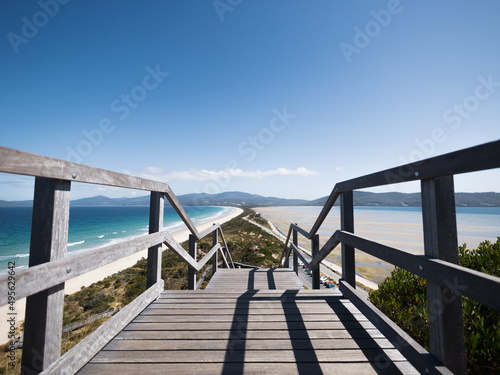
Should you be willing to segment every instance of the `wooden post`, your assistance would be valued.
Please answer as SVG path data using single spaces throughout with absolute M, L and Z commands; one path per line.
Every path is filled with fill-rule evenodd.
M 342 193 L 340 201 L 341 205 L 340 212 L 341 210 L 341 229 L 347 232 L 354 233 L 353 191 L 347 191 Z M 354 288 L 356 288 L 355 275 L 355 254 L 354 249 L 352 246 L 342 243 L 342 277 Z
M 197 250 L 196 237 L 190 233 L 189 238 L 189 254 L 193 259 L 195 262 L 197 258 Z M 196 271 L 190 267 L 188 265 L 188 290 L 196 290 Z
M 298 259 L 299 259 L 296 253 L 296 251 L 293 251 L 293 268 L 294 272 L 298 275 Z M 297 230 L 294 229 L 292 233 L 292 236 L 293 244 L 298 247 L 298 234 Z
M 218 252 L 215 252 L 212 258 L 212 275 L 213 275 L 217 272 L 218 264 Z M 218 242 L 218 234 L 217 230 L 214 230 L 213 233 L 213 246 L 216 246 Z
M 70 198 L 70 181 L 58 180 L 36 177 L 35 182 L 30 249 L 29 267 L 64 258 L 67 251 Z M 23 353 L 22 358 L 22 373 L 39 373 L 60 357 L 64 298 L 64 283 L 27 297 L 25 320 Z
M 427 292 L 430 344 L 430 352 L 435 356 L 455 374 L 466 374 L 466 360 L 463 327 L 461 296 L 454 293 L 449 289 L 427 280 Z M 422 206 L 425 255 L 431 257 L 458 264 L 458 247 L 453 176 L 445 176 L 421 181 L 422 194 Z M 448 280 L 451 285 L 455 285 L 456 280 Z
M 147 271 L 147 288 L 148 288 L 154 285 L 161 279 L 162 261 L 162 244 L 161 244 L 148 248 Z M 149 233 L 159 232 L 163 228 L 164 206 L 164 195 L 158 192 L 151 192 L 150 203 Z
M 312 271 L 312 289 L 320 289 L 320 264 L 318 263 L 316 270 Z M 315 234 L 311 240 L 311 250 L 312 256 L 314 259 L 314 257 L 319 251 L 319 235 Z

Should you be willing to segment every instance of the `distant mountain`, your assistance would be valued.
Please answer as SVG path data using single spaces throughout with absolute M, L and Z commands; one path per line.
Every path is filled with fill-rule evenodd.
M 178 196 L 179 201 L 184 205 L 215 205 L 238 206 L 298 206 L 307 205 L 310 201 L 299 199 L 288 199 L 273 197 L 265 197 L 260 195 L 238 192 L 223 192 L 225 193 L 213 194 L 208 194 L 204 193 L 198 194 L 189 194 Z
M 33 202 L 32 200 L 20 201 L 8 201 L 0 200 L 0 207 L 28 207 L 32 206 Z
M 421 207 L 421 197 L 420 193 L 402 193 L 396 192 L 380 193 L 376 193 L 361 191 L 354 191 L 353 197 L 355 206 L 398 206 Z M 500 193 L 490 192 L 484 193 L 455 193 L 455 202 L 457 207 L 500 207 Z M 327 196 L 310 202 L 311 205 L 319 206 L 323 206 L 329 197 Z M 338 201 L 335 205 L 339 205 Z
M 72 201 L 71 204 L 75 206 L 130 206 L 145 205 L 149 205 L 150 199 L 149 195 L 144 196 L 129 198 L 111 198 L 104 196 L 101 195 L 93 197 L 80 199 Z
M 259 195 L 240 192 L 227 192 L 218 194 L 188 194 L 177 196 L 180 203 L 187 206 L 205 205 L 222 206 L 323 206 L 329 197 L 325 197 L 314 200 L 288 199 L 273 197 L 266 197 Z M 354 191 L 354 206 L 402 206 L 417 207 L 421 205 L 421 198 L 420 193 L 400 193 L 396 192 L 382 193 L 376 193 L 361 191 Z M 149 205 L 150 195 L 130 198 L 111 198 L 100 195 L 94 197 L 75 200 L 71 202 L 71 206 L 128 206 Z M 455 193 L 456 207 L 500 207 L 500 193 L 490 192 L 486 193 Z M 32 206 L 32 201 L 0 201 L 0 207 L 27 206 Z

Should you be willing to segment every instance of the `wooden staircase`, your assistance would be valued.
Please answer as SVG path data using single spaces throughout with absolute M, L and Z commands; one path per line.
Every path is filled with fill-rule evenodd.
M 228 374 L 322 374 L 417 373 L 399 352 L 348 300 L 344 299 L 338 290 L 305 290 L 294 272 L 288 269 L 219 269 L 204 291 L 165 291 L 106 346 L 84 367 L 80 370 L 79 374 L 215 374 L 219 373 Z

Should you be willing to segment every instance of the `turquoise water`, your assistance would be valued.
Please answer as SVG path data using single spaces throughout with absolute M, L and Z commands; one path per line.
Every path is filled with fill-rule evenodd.
M 148 233 L 149 211 L 149 206 L 77 206 L 70 209 L 68 248 L 68 253 L 73 254 L 83 251 L 116 243 Z M 17 267 L 28 265 L 30 240 L 32 207 L 0 207 L 0 265 L 1 269 L 7 269 L 8 261 L 15 261 Z M 184 209 L 195 225 L 215 220 L 232 212 L 232 208 L 218 207 L 188 207 Z M 172 207 L 165 207 L 164 218 L 164 227 L 169 228 L 172 232 L 186 228 Z

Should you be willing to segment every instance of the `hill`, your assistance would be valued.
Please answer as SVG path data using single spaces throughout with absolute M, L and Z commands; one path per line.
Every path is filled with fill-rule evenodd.
M 421 207 L 421 197 L 420 193 L 401 193 L 397 192 L 379 193 L 375 193 L 363 191 L 354 191 L 354 206 L 398 206 Z M 456 207 L 500 207 L 500 193 L 490 192 L 483 193 L 456 193 L 455 195 Z M 323 206 L 329 197 L 327 196 L 310 202 L 310 205 L 319 206 Z M 338 205 L 339 201 L 335 204 Z
M 196 193 L 192 194 L 179 195 L 178 198 L 181 204 L 187 206 L 241 206 L 246 207 L 269 206 L 323 206 L 327 200 L 327 196 L 315 200 L 293 199 L 287 199 L 275 197 L 267 197 L 259 195 L 240 192 L 226 192 L 217 194 Z M 377 193 L 362 191 L 354 191 L 354 206 L 382 206 L 419 207 L 421 203 L 420 193 L 403 193 L 397 192 Z M 72 206 L 126 206 L 149 205 L 149 195 L 130 198 L 111 198 L 100 195 L 94 197 L 75 200 L 71 202 Z M 456 207 L 500 207 L 500 193 L 490 192 L 483 193 L 455 193 Z M 0 201 L 0 207 L 21 207 L 32 206 L 32 201 Z

